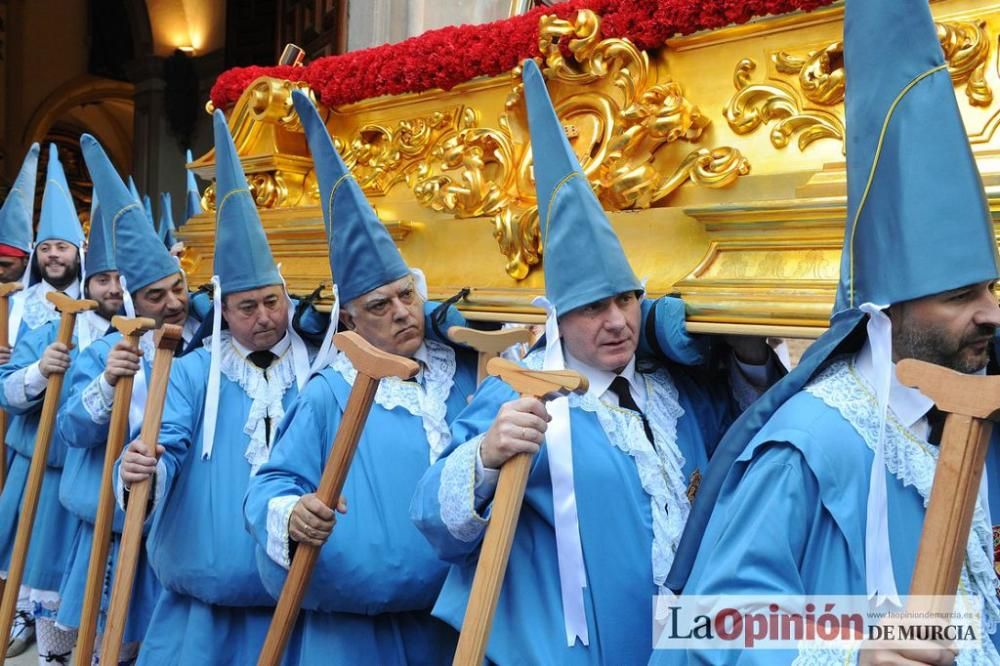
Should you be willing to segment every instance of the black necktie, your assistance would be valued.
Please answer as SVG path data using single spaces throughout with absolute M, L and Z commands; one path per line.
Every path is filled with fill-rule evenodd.
M 928 443 L 935 445 L 940 445 L 940 443 L 944 428 L 947 414 L 936 407 L 932 407 L 928 412 L 926 416 L 930 429 L 928 437 Z
M 642 421 L 645 433 L 650 443 L 654 442 L 652 431 L 646 418 L 642 411 L 640 410 L 631 393 L 629 382 L 623 377 L 619 375 L 610 384 L 609 389 L 618 397 L 619 405 L 622 408 L 634 411 L 638 414 Z
M 264 371 L 265 380 L 267 378 L 267 370 L 278 356 L 270 350 L 262 350 L 249 353 L 247 359 L 257 367 Z M 271 424 L 270 416 L 265 416 L 266 441 L 270 444 Z

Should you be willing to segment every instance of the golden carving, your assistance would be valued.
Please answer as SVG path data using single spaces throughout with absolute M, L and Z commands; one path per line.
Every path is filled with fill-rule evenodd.
M 982 20 L 973 22 L 945 22 L 937 23 L 937 29 L 949 68 L 949 72 L 955 84 L 965 84 L 968 101 L 973 106 L 989 106 L 994 98 L 985 76 L 991 48 L 991 39 L 986 27 L 986 22 Z
M 777 121 L 771 133 L 771 143 L 778 148 L 786 147 L 792 135 L 801 132 L 798 143 L 800 150 L 822 137 L 844 141 L 842 115 L 804 107 L 806 101 L 828 107 L 843 104 L 845 89 L 845 73 L 842 41 L 838 41 L 802 56 L 779 50 L 770 57 L 778 74 L 794 76 L 790 81 L 776 79 L 760 84 L 750 84 L 750 75 L 757 66 L 752 59 L 743 59 L 737 65 L 733 78 L 738 93 L 730 99 L 724 115 L 731 128 L 739 134 L 747 134 L 770 122 Z M 991 41 L 985 20 L 972 21 L 936 22 L 936 28 L 954 85 L 965 85 L 965 94 L 971 106 L 989 106 L 993 98 L 992 90 L 985 77 L 991 49 Z
M 540 18 L 539 45 L 544 57 L 546 78 L 560 87 L 551 91 L 556 111 L 565 124 L 566 133 L 582 157 L 581 164 L 607 210 L 646 208 L 663 200 L 687 181 L 705 187 L 724 187 L 749 171 L 749 162 L 734 148 L 698 149 L 667 168 L 654 162 L 661 148 L 678 141 L 698 143 L 711 120 L 683 95 L 682 86 L 673 80 L 653 85 L 648 55 L 624 39 L 601 39 L 599 16 L 584 9 L 571 21 L 547 15 Z M 444 135 L 417 170 L 412 190 L 417 201 L 426 207 L 462 218 L 491 216 L 496 240 L 507 261 L 505 270 L 512 278 L 523 280 L 540 261 L 541 253 L 529 141 L 523 128 L 519 67 L 512 72 L 513 87 L 496 128 L 481 127 L 477 114 L 470 108 L 464 109 L 455 131 Z M 566 43 L 570 56 L 563 55 L 562 42 Z
M 279 169 L 274 171 L 246 174 L 248 187 L 257 207 L 262 209 L 282 207 L 288 202 L 289 189 L 286 184 L 284 175 Z M 216 207 L 216 183 L 212 182 L 205 190 L 201 199 L 201 203 L 203 210 L 215 213 Z
M 756 68 L 756 63 L 750 59 L 743 59 L 737 65 L 733 79 L 737 92 L 730 100 L 724 111 L 724 115 L 731 129 L 738 134 L 749 134 L 763 125 L 774 122 L 770 137 L 771 143 L 777 148 L 785 148 L 793 136 L 798 133 L 798 149 L 803 150 L 818 139 L 831 138 L 844 141 L 844 124 L 835 114 L 820 110 L 805 110 L 803 102 L 794 91 L 784 84 L 779 82 L 755 84 L 750 84 L 750 76 Z
M 250 86 L 247 91 L 249 98 L 249 109 L 254 119 L 259 122 L 273 122 L 291 131 L 297 131 L 301 129 L 300 121 L 292 102 L 292 93 L 295 89 L 305 93 L 315 102 L 315 97 L 311 89 L 303 82 L 296 82 L 268 77 L 259 79 Z

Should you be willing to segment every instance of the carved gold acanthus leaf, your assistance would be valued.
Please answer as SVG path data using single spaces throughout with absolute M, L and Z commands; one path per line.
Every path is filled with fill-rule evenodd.
M 730 127 L 739 134 L 748 134 L 766 124 L 775 123 L 771 131 L 771 143 L 777 148 L 785 148 L 794 134 L 799 134 L 798 146 L 801 151 L 818 139 L 834 139 L 842 142 L 844 138 L 842 105 L 844 101 L 846 79 L 842 41 L 835 41 L 819 49 L 797 54 L 781 50 L 770 55 L 776 75 L 759 84 L 751 84 L 750 77 L 757 65 L 751 58 L 742 59 L 736 66 L 734 80 L 737 92 L 727 104 L 724 115 Z M 987 107 L 993 102 L 993 92 L 985 76 L 993 42 L 985 20 L 969 21 L 948 21 L 936 23 L 937 31 L 952 80 L 956 86 L 964 86 L 969 105 Z M 808 104 L 824 107 L 841 107 L 834 111 L 809 108 Z
M 266 209 L 282 207 L 288 204 L 289 196 L 289 189 L 286 183 L 285 175 L 281 170 L 269 171 L 271 172 L 251 173 L 246 175 L 249 190 L 254 199 L 257 208 Z M 213 212 L 216 210 L 216 183 L 212 182 L 205 190 L 201 199 L 202 210 Z
M 655 82 L 648 55 L 625 39 L 601 39 L 600 18 L 590 10 L 580 10 L 572 21 L 544 15 L 540 20 L 539 42 L 552 101 L 567 135 L 606 210 L 644 209 L 663 201 L 685 182 L 707 187 L 725 187 L 750 170 L 749 162 L 734 148 L 697 149 L 673 165 L 656 160 L 662 148 L 677 142 L 699 143 L 711 121 L 685 94 L 677 81 Z M 457 130 L 442 134 L 414 174 L 412 190 L 417 202 L 431 209 L 461 218 L 490 217 L 501 252 L 507 260 L 505 271 L 516 280 L 524 279 L 541 258 L 530 144 L 524 117 L 520 67 L 511 73 L 511 92 L 495 127 L 484 127 L 478 114 L 471 107 L 463 112 Z M 563 55 L 561 44 L 566 43 L 570 56 Z

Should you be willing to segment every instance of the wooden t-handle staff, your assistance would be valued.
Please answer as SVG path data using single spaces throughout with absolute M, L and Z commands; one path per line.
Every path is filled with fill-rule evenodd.
M 142 545 L 143 530 L 154 479 L 148 478 L 132 485 L 129 491 L 126 513 L 100 658 L 101 664 L 117 664 L 120 652 L 140 549 Z M 152 451 L 152 456 L 157 457 L 156 449 L 158 441 L 171 366 L 175 352 L 182 337 L 182 327 L 165 323 L 156 334 L 156 348 L 148 386 L 148 392 L 140 438 Z
M 901 383 L 918 389 L 934 401 L 940 410 L 948 413 L 910 589 L 910 596 L 954 596 L 957 591 L 992 428 L 992 422 L 1000 419 L 1000 377 L 963 374 L 938 365 L 907 358 L 897 364 L 897 375 Z
M 478 352 L 478 369 L 477 380 L 479 384 L 488 376 L 487 365 L 490 359 L 499 356 L 502 352 L 516 344 L 529 344 L 533 336 L 528 328 L 516 328 L 493 331 L 482 331 L 465 327 L 455 326 L 449 328 L 447 332 L 448 337 L 454 342 L 466 345 Z
M 115 386 L 94 528 L 93 539 L 83 600 L 75 658 L 76 666 L 90 666 L 97 628 L 97 624 L 115 509 L 112 482 L 114 466 L 122 450 L 128 431 L 128 420 L 133 388 L 134 376 L 130 375 L 119 378 Z M 126 343 L 133 349 L 138 350 L 139 339 L 145 332 L 156 328 L 156 321 L 146 318 L 128 318 L 117 316 L 112 319 L 113 327 L 122 334 Z
M 0 283 L 0 346 L 9 347 L 9 318 L 8 297 L 13 293 L 22 289 L 22 285 L 16 281 L 7 283 Z M 2 492 L 5 483 L 6 473 L 6 449 L 5 440 L 8 422 L 6 411 L 0 410 L 0 492 Z M 3 589 L 2 583 L 0 583 L 0 596 Z
M 332 507 L 337 504 L 369 412 L 381 379 L 388 377 L 413 378 L 419 371 L 419 364 L 411 359 L 390 354 L 374 347 L 353 331 L 336 334 L 333 340 L 338 349 L 348 357 L 357 373 L 343 416 L 322 474 L 316 496 L 326 505 Z M 304 543 L 298 543 L 264 643 L 258 661 L 258 666 L 278 666 L 295 622 L 320 549 Z
M 34 522 L 48 458 L 48 453 L 64 380 L 63 373 L 51 373 L 48 378 L 21 510 L 18 522 L 8 575 L 0 607 L 0 637 L 9 637 L 15 611 L 17 599 L 25 567 Z M 75 300 L 60 292 L 47 293 L 48 300 L 54 304 L 61 314 L 56 340 L 69 348 L 72 344 L 72 339 L 77 313 L 97 308 L 97 302 L 90 300 Z
M 501 467 L 492 506 L 492 514 L 485 534 L 453 663 L 456 666 L 479 666 L 483 661 L 514 537 L 533 457 L 525 452 L 513 456 Z M 523 397 L 528 396 L 540 398 L 554 394 L 585 393 L 588 388 L 587 378 L 572 370 L 550 371 L 533 371 L 501 358 L 493 358 L 488 363 L 489 373 L 502 379 Z

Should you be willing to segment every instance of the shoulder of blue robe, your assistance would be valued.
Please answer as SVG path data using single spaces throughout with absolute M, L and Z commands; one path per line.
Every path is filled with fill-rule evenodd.
M 479 515 L 474 504 L 474 461 L 481 437 L 492 424 L 501 405 L 519 396 L 508 385 L 495 377 L 489 377 L 482 383 L 469 404 L 452 424 L 452 441 L 439 460 L 427 470 L 418 483 L 410 507 L 411 518 L 442 560 L 462 565 L 476 558 L 482 535 L 460 538 L 455 535 L 455 527 L 445 518 L 439 498 L 442 482 L 442 475 L 450 458 L 456 455 L 461 457 L 462 468 L 467 468 L 470 461 L 473 466 L 466 481 L 468 493 L 465 520 L 484 525 L 487 517 Z M 449 468 L 449 472 L 457 469 L 454 462 Z
M 414 485 L 429 465 L 429 448 L 420 418 L 402 409 L 387 409 L 376 403 L 369 414 L 343 492 L 349 503 L 348 513 L 338 517 L 335 533 L 323 547 L 302 606 L 307 610 L 369 614 L 429 610 L 445 577 L 445 567 L 410 521 L 407 512 Z M 285 529 L 268 528 L 268 521 L 285 515 L 274 511 L 273 502 L 293 501 L 304 494 L 315 492 L 342 417 L 344 396 L 349 389 L 342 375 L 329 368 L 312 379 L 283 422 L 269 461 L 251 482 L 244 508 L 249 526 L 257 541 L 258 568 L 266 587 L 277 597 L 284 582 L 286 570 L 274 561 L 274 555 L 285 562 L 291 543 L 276 543 L 275 533 L 286 533 Z
M 700 545 L 701 538 L 715 505 L 722 484 L 736 460 L 779 408 L 803 389 L 810 379 L 818 373 L 837 354 L 855 351 L 861 347 L 866 336 L 864 324 L 866 316 L 858 310 L 849 310 L 834 316 L 827 332 L 813 343 L 802 357 L 795 369 L 772 386 L 752 405 L 739 416 L 725 434 L 713 454 L 711 462 L 703 477 L 667 581 L 667 587 L 676 592 L 683 590 Z
M 638 354 L 691 366 L 704 364 L 712 355 L 712 337 L 691 335 L 686 331 L 686 317 L 684 303 L 680 298 L 668 295 L 654 300 L 644 299 L 641 304 L 642 316 Z

